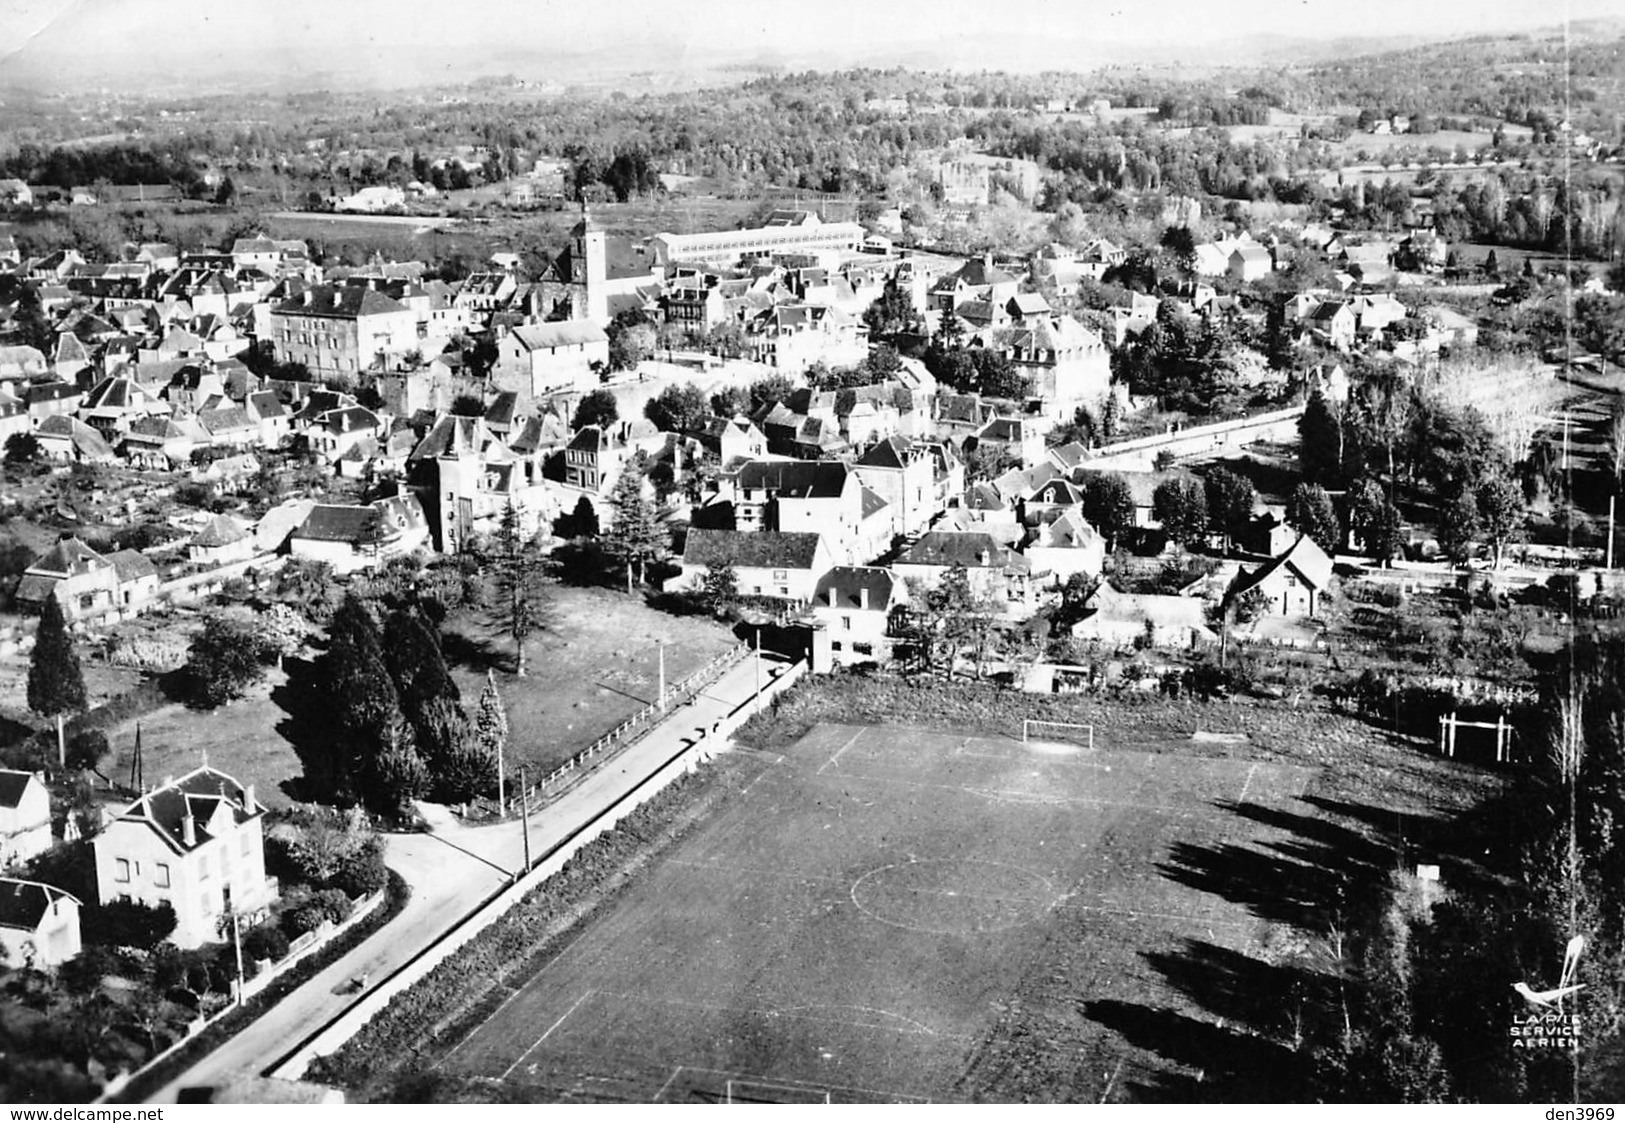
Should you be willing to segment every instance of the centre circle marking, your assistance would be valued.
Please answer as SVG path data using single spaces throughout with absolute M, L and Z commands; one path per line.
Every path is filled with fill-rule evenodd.
M 970 935 L 1014 928 L 1037 920 L 1063 899 L 1048 878 L 1013 864 L 977 859 L 921 859 L 886 865 L 865 873 L 853 883 L 849 896 L 862 913 L 888 926 L 941 935 Z

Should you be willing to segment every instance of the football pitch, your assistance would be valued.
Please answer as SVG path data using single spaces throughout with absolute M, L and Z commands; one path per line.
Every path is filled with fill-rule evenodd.
M 1063 962 L 1078 1004 L 1100 1000 L 1142 1003 L 1203 1016 L 1145 963 L 1145 954 L 1191 938 L 1239 951 L 1261 939 L 1264 922 L 1242 905 L 1168 875 L 1174 846 L 1271 845 L 1273 827 L 1235 810 L 1243 804 L 1310 814 L 1299 802 L 1315 771 L 1285 765 L 1113 748 L 1110 729 L 1094 730 L 1093 745 L 1032 740 L 971 738 L 904 727 L 820 725 L 761 769 L 726 808 L 659 861 L 438 1062 L 448 1073 L 505 1082 L 512 1098 L 678 1102 L 898 1102 L 1000 1098 L 1000 1080 L 985 1057 L 1027 978 Z M 1122 1040 L 1108 1026 L 1085 1023 L 1085 1039 L 1066 1033 L 1022 1046 L 1067 1052 L 1046 1066 L 1069 1074 L 1055 1099 L 1114 1100 L 1165 1063 Z

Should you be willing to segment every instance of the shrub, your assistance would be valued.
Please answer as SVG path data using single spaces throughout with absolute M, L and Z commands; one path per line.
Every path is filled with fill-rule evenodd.
M 116 900 L 95 906 L 87 905 L 81 914 L 81 932 L 84 943 L 116 947 L 130 947 L 150 951 L 174 931 L 177 921 L 173 907 L 168 903 L 152 906 L 129 900 Z
M 66 747 L 66 761 L 69 767 L 84 770 L 95 770 L 110 752 L 110 744 L 107 735 L 99 729 L 77 731 L 68 741 Z
M 282 930 L 272 924 L 262 924 L 251 929 L 242 935 L 242 944 L 244 955 L 257 960 L 282 960 L 289 952 L 289 940 Z

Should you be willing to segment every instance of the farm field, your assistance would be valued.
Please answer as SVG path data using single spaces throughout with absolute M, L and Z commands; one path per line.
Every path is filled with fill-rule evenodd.
M 1223 1037 L 1184 978 L 1211 963 L 1240 964 L 1279 939 L 1284 914 L 1258 905 L 1260 892 L 1231 882 L 1247 864 L 1294 852 L 1294 834 L 1325 837 L 1314 795 L 1320 770 L 1291 764 L 1131 749 L 1115 743 L 1111 729 L 1096 730 L 1095 746 L 933 732 L 910 727 L 831 724 L 817 726 L 776 759 L 763 753 L 760 773 L 724 811 L 660 860 L 479 1026 L 438 1059 L 445 1075 L 495 1082 L 503 1099 L 874 1102 L 965 1100 L 1130 1100 L 1162 1097 L 1212 1074 L 1200 1058 L 1159 1054 L 1143 1037 L 1151 1021 L 1184 1023 Z M 1293 1072 L 1249 1091 L 1264 1099 L 1292 1098 Z

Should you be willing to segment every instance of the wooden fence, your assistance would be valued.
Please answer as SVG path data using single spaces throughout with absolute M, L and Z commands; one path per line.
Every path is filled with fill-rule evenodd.
M 748 642 L 741 641 L 668 690 L 664 708 L 658 702 L 648 704 L 522 792 L 520 802 L 522 813 L 528 814 L 536 804 L 555 794 L 596 758 L 609 755 L 634 743 L 655 725 L 657 716 L 687 702 L 718 680 L 730 668 L 742 660 L 752 649 Z

